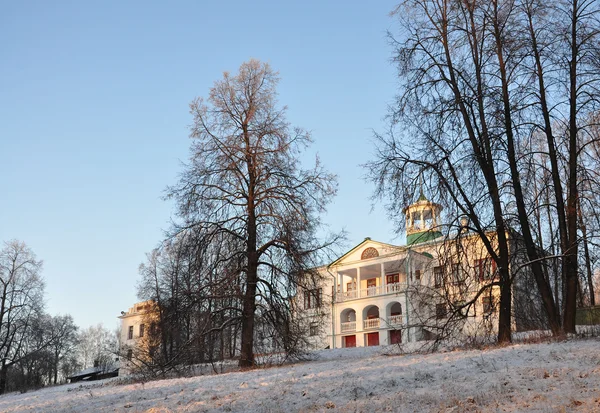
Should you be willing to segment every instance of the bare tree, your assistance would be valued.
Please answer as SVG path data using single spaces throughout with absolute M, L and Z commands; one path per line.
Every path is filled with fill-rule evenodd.
M 292 128 L 285 119 L 285 108 L 279 108 L 276 99 L 277 74 L 267 64 L 251 60 L 242 64 L 237 75 L 226 74 L 212 86 L 207 101 L 200 98 L 193 101 L 190 106 L 194 121 L 191 129 L 192 145 L 190 162 L 185 169 L 178 184 L 168 189 L 168 196 L 177 202 L 180 221 L 179 230 L 193 228 L 201 235 L 206 255 L 218 254 L 205 261 L 215 263 L 220 270 L 216 275 L 240 279 L 239 291 L 227 291 L 241 298 L 241 310 L 233 320 L 241 326 L 241 368 L 254 365 L 255 314 L 260 305 L 266 312 L 277 309 L 289 310 L 289 301 L 316 265 L 316 254 L 330 242 L 319 243 L 316 236 L 320 223 L 318 216 L 335 193 L 335 177 L 325 171 L 318 160 L 311 170 L 301 169 L 299 158 L 302 150 L 310 143 L 310 134 L 299 128 Z
M 103 326 L 102 324 L 99 324 L 80 331 L 78 335 L 76 351 L 79 362 L 84 369 L 92 367 L 96 364 L 102 367 L 109 367 L 112 363 L 118 353 L 117 338 L 116 334 Z
M 512 207 L 509 182 L 510 172 L 505 163 L 500 161 L 503 144 L 502 126 L 495 115 L 500 109 L 497 104 L 500 91 L 495 72 L 490 72 L 491 27 L 485 6 L 477 7 L 469 2 L 438 0 L 409 0 L 401 3 L 394 13 L 402 24 L 402 38 L 391 38 L 402 84 L 398 99 L 390 117 L 392 128 L 389 135 L 377 135 L 378 147 L 377 159 L 368 165 L 370 176 L 376 187 L 375 197 L 390 200 L 390 214 L 401 218 L 400 209 L 412 201 L 417 177 L 423 175 L 433 198 L 448 206 L 454 214 L 468 218 L 470 230 L 480 237 L 491 260 L 495 263 L 498 273 L 497 286 L 500 290 L 498 341 L 511 341 L 511 281 L 509 269 L 510 251 L 508 237 L 509 224 L 504 213 Z M 399 123 L 404 135 L 413 135 L 419 139 L 402 140 L 393 133 Z M 458 221 L 452 220 L 449 224 L 460 229 Z M 488 236 L 496 233 L 494 241 Z
M 23 242 L 15 241 L 5 242 L 3 247 L 0 251 L 0 395 L 5 391 L 7 374 L 9 368 L 34 352 L 42 350 L 50 344 L 50 339 L 40 341 L 35 348 L 26 345 L 33 326 L 34 320 L 39 319 L 42 312 L 43 298 L 43 282 L 40 274 L 42 262 L 37 260 L 34 253 Z
M 140 351 L 133 351 L 133 356 L 138 359 L 140 368 L 153 370 L 160 373 L 187 365 L 224 359 L 234 357 L 239 339 L 238 315 L 241 311 L 241 301 L 239 300 L 240 280 L 238 275 L 219 264 L 221 251 L 203 243 L 203 235 L 192 229 L 180 233 L 177 237 L 166 240 L 147 256 L 147 262 L 140 266 L 141 279 L 139 284 L 138 295 L 142 300 L 152 300 L 156 305 L 155 310 L 147 314 L 146 326 L 155 325 L 154 334 L 145 335 Z
M 74 323 L 72 316 L 68 315 L 51 317 L 49 318 L 47 327 L 48 333 L 52 338 L 52 341 L 49 350 L 52 356 L 52 383 L 57 385 L 63 361 L 74 353 L 78 342 L 78 336 L 77 334 L 78 328 Z
M 420 139 L 404 143 L 391 134 L 379 137 L 378 161 L 372 164 L 371 177 L 377 185 L 377 196 L 393 198 L 392 213 L 396 215 L 399 201 L 406 200 L 417 176 L 423 173 L 436 189 L 435 196 L 452 206 L 453 212 L 468 217 L 472 228 L 484 239 L 488 229 L 500 234 L 496 246 L 488 242 L 488 252 L 498 268 L 501 288 L 498 341 L 510 341 L 511 276 L 509 272 L 509 243 L 500 236 L 511 228 L 518 229 L 524 251 L 549 327 L 555 335 L 575 331 L 575 299 L 579 286 L 579 231 L 588 233 L 587 227 L 578 221 L 577 206 L 586 183 L 581 177 L 589 175 L 590 137 L 590 114 L 596 110 L 598 102 L 598 40 L 599 29 L 597 1 L 591 0 L 566 0 L 551 4 L 534 0 L 495 0 L 488 2 L 441 0 L 406 0 L 395 11 L 403 26 L 403 36 L 392 40 L 402 82 L 400 95 L 391 117 L 394 127 L 401 123 L 403 132 L 416 134 Z M 550 253 L 539 244 L 546 228 L 551 228 L 548 242 L 555 253 Z M 554 292 L 547 271 L 557 265 L 561 268 L 561 280 L 554 278 Z M 524 190 L 523 181 L 534 187 L 534 191 Z M 559 299 L 563 304 L 563 320 L 560 316 Z M 534 172 L 534 165 L 542 166 L 541 173 Z M 558 248 L 554 243 L 554 233 L 558 234 Z
M 587 147 L 593 140 L 589 132 L 594 123 L 590 121 L 598 106 L 600 76 L 598 70 L 600 24 L 598 2 L 594 0 L 566 0 L 550 3 L 533 0 L 524 0 L 519 3 L 519 17 L 522 21 L 523 32 L 528 34 L 521 49 L 526 50 L 522 68 L 525 79 L 531 78 L 535 81 L 529 85 L 522 81 L 521 85 L 528 91 L 527 109 L 528 123 L 534 133 L 540 130 L 546 137 L 546 154 L 549 160 L 551 181 L 550 191 L 553 199 L 553 218 L 559 234 L 563 288 L 563 328 L 565 332 L 575 333 L 575 312 L 579 281 L 579 266 L 578 247 L 580 242 L 579 231 L 586 231 L 579 218 L 578 207 L 585 180 L 579 179 L 586 174 L 586 160 L 590 153 Z

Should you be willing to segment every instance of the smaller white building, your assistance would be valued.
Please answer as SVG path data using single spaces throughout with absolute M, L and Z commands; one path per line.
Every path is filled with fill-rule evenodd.
M 137 303 L 126 312 L 121 312 L 121 316 L 117 317 L 121 320 L 121 328 L 119 340 L 120 358 L 121 362 L 120 366 L 120 374 L 125 375 L 131 373 L 132 364 L 132 360 L 135 350 L 141 348 L 141 341 L 146 337 L 154 327 L 151 316 L 154 311 L 155 303 L 151 300 Z

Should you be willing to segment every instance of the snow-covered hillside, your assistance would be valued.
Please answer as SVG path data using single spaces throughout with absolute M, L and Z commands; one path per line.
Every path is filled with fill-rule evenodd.
M 501 411 L 538 412 L 600 411 L 600 339 L 587 339 L 544 344 L 520 345 L 487 350 L 457 351 L 425 355 L 389 355 L 391 348 L 379 347 L 335 350 L 320 352 L 318 360 L 282 367 L 191 378 L 149 382 L 142 384 L 116 385 L 114 381 L 66 385 L 23 394 L 11 394 L 0 397 L 0 412 L 149 412 L 156 413 L 179 412 L 306 412 L 335 411 L 370 412 L 424 412 Z

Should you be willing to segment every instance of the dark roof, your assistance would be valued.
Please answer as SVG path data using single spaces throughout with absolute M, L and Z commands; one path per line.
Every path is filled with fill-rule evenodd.
M 67 377 L 68 380 L 75 379 L 81 379 L 107 373 L 113 373 L 119 370 L 119 365 L 111 365 L 113 366 L 99 367 L 94 367 L 88 368 L 71 376 Z

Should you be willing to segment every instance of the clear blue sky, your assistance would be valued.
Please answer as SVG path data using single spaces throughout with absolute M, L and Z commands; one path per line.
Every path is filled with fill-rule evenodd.
M 328 168 L 339 176 L 339 194 L 325 219 L 332 229 L 347 229 L 351 246 L 367 236 L 386 242 L 399 242 L 382 207 L 371 208 L 371 186 L 363 180 L 365 172 L 358 166 L 373 157 L 372 131 L 385 129 L 383 118 L 397 88 L 385 32 L 396 27 L 389 15 L 395 1 L 245 1 L 102 2 L 58 1 L 1 2 L 0 18 L 0 241 L 23 239 L 44 262 L 47 309 L 51 314 L 71 313 L 82 328 L 101 322 L 110 329 L 117 325 L 116 316 L 135 302 L 139 265 L 161 238 L 173 212 L 172 205 L 160 199 L 166 186 L 174 183 L 188 152 L 189 103 L 195 96 L 206 96 L 211 85 L 226 70 L 233 72 L 249 57 L 267 61 L 280 73 L 279 101 L 289 107 L 288 120 L 313 132 L 314 148 Z

